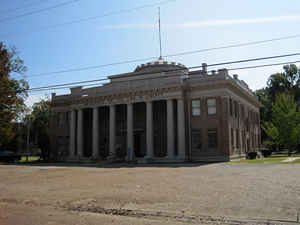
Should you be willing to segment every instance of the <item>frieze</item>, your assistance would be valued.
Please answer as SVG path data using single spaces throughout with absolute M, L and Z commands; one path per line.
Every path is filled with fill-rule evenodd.
M 180 91 L 182 87 L 180 86 L 173 86 L 171 87 L 159 88 L 148 90 L 136 90 L 131 92 L 117 93 L 109 95 L 101 96 L 93 96 L 89 97 L 89 96 L 73 98 L 62 101 L 55 101 L 51 103 L 52 107 L 64 107 L 74 105 L 79 105 L 79 104 L 87 106 L 90 105 L 103 105 L 118 104 L 132 102 L 148 101 L 148 100 L 167 96 L 168 93 L 173 92 Z

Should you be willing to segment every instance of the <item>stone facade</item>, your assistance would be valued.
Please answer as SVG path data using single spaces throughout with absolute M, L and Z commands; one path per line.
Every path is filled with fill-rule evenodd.
M 204 63 L 202 70 L 190 71 L 183 65 L 160 60 L 139 66 L 134 72 L 109 77 L 110 82 L 100 86 L 85 89 L 78 87 L 71 88 L 71 94 L 57 96 L 52 93 L 52 101 L 50 131 L 52 156 L 61 160 L 107 159 L 111 157 L 122 157 L 128 160 L 136 159 L 140 162 L 165 162 L 193 160 L 198 161 L 226 161 L 236 157 L 242 157 L 246 152 L 256 151 L 260 143 L 260 131 L 259 110 L 260 104 L 245 82 L 239 80 L 237 76 L 229 77 L 227 69 L 222 69 L 210 75 L 206 71 L 206 67 Z

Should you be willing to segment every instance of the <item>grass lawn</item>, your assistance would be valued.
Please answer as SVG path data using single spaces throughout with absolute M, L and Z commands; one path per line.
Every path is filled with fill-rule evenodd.
M 28 161 L 26 160 L 26 156 L 22 156 L 21 161 L 20 159 L 19 163 L 34 162 L 40 160 L 40 157 L 38 156 L 30 156 L 28 157 Z
M 272 156 L 265 158 L 262 157 L 262 158 L 250 160 L 251 159 L 243 159 L 235 161 L 228 162 L 231 164 L 244 163 L 273 163 L 290 164 L 295 164 L 300 163 L 300 155 L 298 152 L 297 154 L 293 154 L 290 156 L 289 156 L 286 154 L 272 154 Z M 284 160 L 288 160 L 286 159 L 296 159 L 293 161 L 287 162 L 283 162 Z

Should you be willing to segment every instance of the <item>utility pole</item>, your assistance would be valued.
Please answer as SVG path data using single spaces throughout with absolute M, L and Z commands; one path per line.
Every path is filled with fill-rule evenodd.
M 162 51 L 161 36 L 161 28 L 160 13 L 160 7 L 158 7 L 158 18 L 159 32 L 159 37 L 160 51 L 160 55 L 159 60 L 162 60 Z

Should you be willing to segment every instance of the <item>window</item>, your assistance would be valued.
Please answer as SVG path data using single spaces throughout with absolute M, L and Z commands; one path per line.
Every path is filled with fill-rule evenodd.
M 198 100 L 192 100 L 192 115 L 195 116 L 200 116 L 201 112 L 201 106 L 199 98 Z
M 193 130 L 192 133 L 192 149 L 195 150 L 201 150 L 202 146 L 201 135 L 201 131 L 199 130 Z
M 208 147 L 211 148 L 216 148 L 217 146 L 217 129 L 208 129 Z
M 212 115 L 216 114 L 216 99 L 214 98 L 210 98 L 212 99 L 207 99 L 207 109 L 208 115 Z

